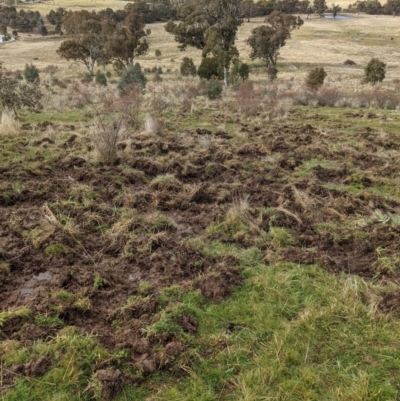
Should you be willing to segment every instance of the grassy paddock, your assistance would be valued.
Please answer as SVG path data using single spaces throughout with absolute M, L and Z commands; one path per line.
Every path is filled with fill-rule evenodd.
M 348 88 L 355 89 L 359 86 L 364 67 L 371 57 L 378 57 L 387 64 L 387 81 L 397 78 L 397 70 L 400 66 L 399 57 L 400 30 L 398 26 L 398 19 L 388 16 L 353 15 L 347 20 L 332 20 L 310 17 L 300 29 L 292 33 L 292 38 L 282 49 L 279 61 L 280 78 L 287 79 L 302 80 L 308 70 L 317 65 L 323 65 L 327 71 L 330 81 L 339 81 Z M 21 40 L 1 45 L 0 59 L 8 69 L 23 69 L 26 63 L 32 62 L 34 57 L 38 57 L 34 64 L 41 68 L 51 64 L 60 66 L 58 76 L 73 77 L 86 71 L 82 65 L 61 60 L 55 52 L 63 39 L 50 37 L 44 38 L 21 34 Z M 165 32 L 163 22 L 149 25 L 152 32 L 149 38 L 150 50 L 147 55 L 137 59 L 143 67 L 161 66 L 164 70 L 169 69 L 174 73 L 178 71 L 183 57 L 192 57 L 198 66 L 202 52 L 189 48 L 184 52 L 179 52 L 172 36 Z M 245 42 L 252 29 L 264 21 L 260 19 L 254 19 L 249 23 L 245 22 L 239 30 L 237 44 L 242 60 L 249 62 L 249 48 Z M 358 64 L 354 67 L 343 66 L 343 62 L 350 58 Z M 103 5 L 115 8 L 123 7 L 124 3 L 120 2 L 114 4 L 108 3 Z M 261 71 L 257 75 L 257 80 L 265 80 L 265 73 Z M 163 52 L 159 60 L 154 53 L 157 48 Z M 40 9 L 41 5 L 28 6 L 47 14 L 47 12 Z M 176 73 L 169 79 L 176 80 Z
M 138 60 L 144 68 L 163 67 L 163 83 L 153 83 L 151 74 L 137 114 L 138 126 L 124 126 L 117 138 L 115 163 L 107 167 L 99 157 L 94 110 L 78 96 L 71 85 L 51 86 L 49 73 L 41 72 L 44 110 L 37 114 L 21 111 L 19 121 L 4 113 L 0 131 L 0 276 L 5 307 L 0 313 L 0 329 L 4 339 L 0 344 L 1 396 L 3 401 L 54 400 L 83 401 L 108 399 L 101 387 L 99 372 L 118 369 L 131 385 L 122 385 L 116 400 L 177 401 L 400 400 L 400 310 L 383 301 L 386 295 L 398 294 L 400 226 L 400 157 L 398 97 L 392 111 L 385 105 L 316 107 L 317 101 L 292 104 L 304 87 L 304 76 L 313 67 L 322 66 L 328 71 L 327 85 L 337 87 L 348 98 L 364 90 L 376 93 L 396 87 L 400 34 L 397 17 L 355 15 L 345 22 L 310 18 L 281 51 L 278 80 L 270 84 L 260 61 L 250 61 L 245 40 L 262 19 L 255 19 L 240 28 L 237 42 L 242 60 L 250 62 L 256 108 L 243 111 L 234 88 L 225 89 L 222 98 L 211 102 L 199 92 L 185 104 L 189 84 L 198 84 L 198 78 L 182 78 L 178 72 L 182 57 L 192 57 L 198 66 L 201 52 L 191 49 L 181 52 L 161 24 L 151 24 L 150 52 Z M 59 59 L 55 52 L 62 39 L 22 35 L 19 41 L 0 45 L 0 59 L 9 70 L 22 69 L 37 56 L 36 66 L 57 65 L 55 76 L 68 82 L 82 77 L 85 67 Z M 382 86 L 360 85 L 364 66 L 371 57 L 378 57 L 388 64 L 387 78 Z M 52 8 L 122 8 L 126 2 L 91 2 L 83 4 L 67 1 L 25 6 L 45 14 Z M 238 269 L 238 278 L 224 295 L 207 292 L 215 281 L 225 288 L 218 268 L 233 275 L 231 265 Z M 99 108 L 106 89 L 93 83 L 85 85 Z M 198 324 L 197 330 L 184 329 L 181 320 L 193 316 Z M 38 273 L 52 273 L 53 279 L 35 287 Z M 19 296 L 30 284 L 38 300 Z M 32 361 L 44 361 L 45 369 L 32 374 Z M 109 83 L 110 99 L 119 99 L 114 83 Z M 143 130 L 145 121 L 154 121 L 157 129 Z M 168 354 L 173 344 L 181 346 L 179 354 Z M 348 58 L 358 63 L 351 68 L 342 64 Z M 161 58 L 155 58 L 155 49 L 162 50 Z M 109 66 L 112 81 L 119 79 Z M 112 118 L 109 107 L 102 115 Z

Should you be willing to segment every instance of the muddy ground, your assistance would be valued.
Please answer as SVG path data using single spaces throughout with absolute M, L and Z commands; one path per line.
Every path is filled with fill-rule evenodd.
M 265 264 L 280 261 L 320 265 L 333 273 L 345 272 L 383 283 L 399 280 L 400 204 L 390 193 L 390 183 L 400 173 L 400 137 L 368 128 L 349 134 L 328 135 L 313 125 L 289 121 L 256 127 L 236 121 L 236 130 L 246 133 L 248 139 L 244 140 L 221 130 L 193 129 L 161 136 L 137 135 L 119 143 L 119 158 L 114 166 L 100 166 L 88 161 L 86 155 L 94 145 L 71 126 L 56 126 L 64 139 L 53 139 L 46 136 L 47 125 L 41 126 L 42 135 L 36 139 L 30 138 L 31 126 L 25 126 L 25 134 L 13 141 L 8 150 L 16 155 L 9 163 L 3 163 L 0 172 L 0 302 L 4 311 L 28 306 L 33 313 L 28 317 L 14 317 L 6 321 L 1 330 L 2 339 L 15 339 L 26 345 L 55 335 L 63 325 L 75 326 L 86 333 L 93 333 L 100 344 L 110 351 L 130 350 L 131 364 L 139 368 L 145 375 L 168 366 L 186 347 L 173 332 L 149 334 L 149 327 L 161 319 L 162 311 L 177 306 L 177 300 L 160 301 L 163 289 L 176 285 L 200 291 L 211 303 L 223 300 L 242 279 L 238 261 L 232 256 L 213 258 L 204 255 L 203 248 L 215 241 L 246 247 L 256 246 L 263 252 Z M 109 399 L 117 391 L 114 387 L 125 382 L 118 372 L 107 370 L 108 366 L 97 366 L 99 379 L 108 383 Z M 198 325 L 195 318 L 183 309 L 171 318 L 184 333 L 195 333 Z M 245 198 L 249 206 L 238 215 L 243 226 L 232 228 L 226 221 L 228 212 Z M 399 292 L 388 292 L 380 302 L 384 312 L 400 311 Z M 48 366 L 47 360 L 12 368 L 24 374 L 41 374 Z M 292 237 L 286 242 L 276 237 L 274 228 L 283 228 Z M 376 189 L 389 189 L 383 194 Z

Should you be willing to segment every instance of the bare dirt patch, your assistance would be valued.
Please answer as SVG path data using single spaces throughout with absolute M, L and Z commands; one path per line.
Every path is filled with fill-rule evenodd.
M 193 137 L 192 146 L 180 146 L 173 133 L 160 139 L 132 138 L 131 146 L 121 147 L 118 166 L 95 166 L 74 153 L 87 150 L 87 142 L 74 134 L 65 142 L 44 138 L 33 145 L 39 149 L 35 161 L 12 162 L 0 175 L 0 260 L 6 267 L 0 276 L 0 301 L 4 310 L 27 307 L 33 312 L 28 318 L 18 317 L 8 320 L 2 328 L 3 338 L 17 340 L 27 345 L 55 334 L 63 325 L 76 326 L 84 333 L 93 333 L 99 343 L 110 351 L 129 350 L 132 366 L 139 367 L 144 376 L 166 366 L 188 347 L 173 333 L 155 333 L 149 329 L 169 315 L 176 328 L 186 333 L 196 333 L 198 325 L 195 317 L 183 309 L 177 314 L 167 312 L 179 306 L 179 301 L 160 302 L 163 291 L 177 285 L 186 290 L 198 290 L 210 303 L 225 300 L 242 280 L 235 257 L 205 257 L 200 246 L 191 245 L 189 238 L 200 238 L 204 247 L 215 241 L 247 247 L 256 246 L 266 255 L 264 261 L 274 259 L 304 264 L 319 264 L 334 273 L 343 272 L 368 278 L 379 277 L 390 280 L 397 275 L 388 262 L 395 264 L 400 242 L 400 232 L 393 217 L 400 212 L 400 202 L 371 192 L 371 188 L 380 177 L 385 155 L 358 150 L 352 152 L 352 166 L 345 160 L 332 169 L 318 164 L 307 170 L 309 161 L 326 156 L 330 160 L 340 160 L 342 150 L 325 151 L 319 130 L 310 124 L 297 126 L 286 124 L 266 130 L 259 129 L 252 143 L 237 145 L 227 133 L 198 129 L 186 134 Z M 111 399 L 127 379 L 117 370 L 105 365 L 96 371 L 106 399 Z M 227 221 L 220 230 L 209 231 L 209 227 L 223 221 L 238 199 L 246 199 L 250 209 L 240 216 L 242 228 L 232 232 Z M 22 368 L 24 374 L 35 375 L 47 367 L 45 359 Z M 397 310 L 397 295 L 386 295 L 381 304 L 382 311 Z M 363 137 L 365 150 L 378 144 L 376 137 L 369 134 Z M 273 238 L 272 227 L 289 233 L 290 239 Z M 40 150 L 44 145 L 55 154 L 50 161 L 45 159 Z M 400 140 L 393 135 L 390 139 L 390 150 L 400 146 Z M 199 139 L 207 136 L 210 143 L 206 146 L 199 145 Z M 26 151 L 22 145 L 14 150 L 24 156 Z M 58 318 L 54 322 L 43 317 Z

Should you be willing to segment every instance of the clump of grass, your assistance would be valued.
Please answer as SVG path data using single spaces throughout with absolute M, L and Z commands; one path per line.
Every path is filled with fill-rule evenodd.
M 10 274 L 10 264 L 8 262 L 0 261 L 0 273 L 2 273 L 8 275 Z
M 23 347 L 9 353 L 4 361 L 5 367 L 14 364 L 24 364 L 44 354 L 50 360 L 51 365 L 47 372 L 38 380 L 33 380 L 29 377 L 20 377 L 5 397 L 9 400 L 34 400 L 44 399 L 76 401 L 89 398 L 87 391 L 91 368 L 106 361 L 110 361 L 111 355 L 97 344 L 94 336 L 80 334 L 77 328 L 71 327 L 63 327 L 56 336 L 45 341 L 39 340 L 30 348 Z
M 60 243 L 56 243 L 58 244 L 53 244 L 46 247 L 44 251 L 46 253 L 45 254 L 57 257 L 59 257 L 66 254 L 68 251 L 68 247 Z
M 225 218 L 220 224 L 214 225 L 210 228 L 211 231 L 216 230 L 221 230 L 234 237 L 236 235 L 240 235 L 245 233 L 252 229 L 262 234 L 262 232 L 259 228 L 259 221 L 253 217 L 251 213 L 252 209 L 248 201 L 248 196 L 245 196 L 241 198 L 234 199 L 233 203 L 226 213 Z
M 150 283 L 146 282 L 141 282 L 137 290 L 139 294 L 144 296 L 149 294 L 152 292 L 153 288 L 153 287 Z
M 88 297 L 82 296 L 78 296 L 78 298 L 74 301 L 72 305 L 73 307 L 82 311 L 88 311 L 92 309 L 92 305 L 90 300 Z
M 275 248 L 280 248 L 289 246 L 294 244 L 295 242 L 294 238 L 286 228 L 276 227 L 270 227 L 271 242 Z
M 29 308 L 25 307 L 19 309 L 6 311 L 0 312 L 0 328 L 2 327 L 7 320 L 14 318 L 28 318 L 31 316 L 32 312 Z
M 95 276 L 94 280 L 93 287 L 94 290 L 98 290 L 98 289 L 110 286 L 110 282 L 104 278 L 98 273 L 96 273 Z
M 0 130 L 0 135 L 18 135 L 20 132 L 20 128 L 18 123 L 13 112 L 8 109 L 3 109 L 1 117 Z
M 145 328 L 142 331 L 149 337 L 155 336 L 159 334 L 170 335 L 177 335 L 183 332 L 182 327 L 178 324 L 178 320 L 184 315 L 189 316 L 193 315 L 193 308 L 189 305 L 183 303 L 172 306 L 163 309 L 158 315 L 158 320 Z
M 75 296 L 75 294 L 65 290 L 60 290 L 60 291 L 54 294 L 53 293 L 53 298 L 58 298 L 62 300 L 63 301 L 70 302 L 74 300 Z
M 154 189 L 179 192 L 182 188 L 183 184 L 173 175 L 171 174 L 167 174 L 165 175 L 159 175 L 153 179 L 150 183 L 150 187 Z
M 64 323 L 59 317 L 55 316 L 41 315 L 39 315 L 35 317 L 35 324 L 39 325 L 40 326 L 58 327 L 62 327 L 65 325 Z

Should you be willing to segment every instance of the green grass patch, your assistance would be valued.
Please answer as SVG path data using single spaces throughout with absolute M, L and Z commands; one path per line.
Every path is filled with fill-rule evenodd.
M 88 115 L 84 110 L 70 110 L 63 112 L 50 112 L 32 113 L 22 112 L 21 115 L 23 119 L 24 123 L 35 124 L 41 123 L 46 121 L 50 122 L 65 123 L 70 123 L 87 122 L 92 120 L 92 116 Z
M 5 356 L 4 363 L 6 367 L 16 363 L 26 363 L 40 356 L 45 356 L 51 361 L 51 367 L 43 376 L 35 378 L 20 376 L 15 381 L 15 386 L 3 396 L 3 400 L 10 401 L 40 400 L 51 401 L 56 400 L 65 401 L 92 400 L 91 393 L 87 388 L 88 375 L 92 367 L 111 357 L 107 352 L 96 344 L 94 337 L 80 334 L 75 328 L 66 327 L 59 331 L 56 337 L 49 341 L 38 341 L 31 349 L 21 348 Z
M 221 304 L 205 306 L 197 315 L 200 323 L 200 331 L 195 341 L 197 352 L 193 357 L 194 363 L 186 369 L 187 376 L 159 374 L 145 385 L 146 393 L 155 395 L 157 400 L 190 400 L 209 401 L 218 399 L 227 400 L 344 400 L 393 400 L 399 398 L 400 392 L 396 377 L 400 371 L 400 323 L 376 312 L 372 304 L 367 301 L 376 290 L 359 278 L 346 276 L 333 276 L 317 266 L 304 266 L 284 263 L 271 266 L 259 264 L 251 269 L 250 278 L 245 287 Z M 122 394 L 117 400 L 124 399 Z

